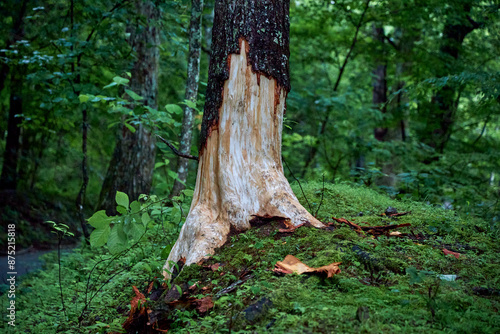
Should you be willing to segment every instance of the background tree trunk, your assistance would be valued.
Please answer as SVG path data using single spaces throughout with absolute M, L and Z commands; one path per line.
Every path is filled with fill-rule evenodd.
M 201 44 L 202 30 L 201 30 L 203 6 L 203 0 L 192 0 L 191 16 L 189 42 L 189 50 L 188 67 L 185 99 L 195 103 L 197 102 L 201 48 Z M 190 154 L 193 132 L 194 118 L 196 110 L 186 105 L 184 109 L 184 114 L 179 151 L 184 154 Z M 177 169 L 178 179 L 175 180 L 171 194 L 171 197 L 178 196 L 185 187 L 185 183 L 187 179 L 188 171 L 188 159 L 179 157 Z
M 225 243 L 230 230 L 243 231 L 249 229 L 252 221 L 272 218 L 284 220 L 295 226 L 307 222 L 317 226 L 324 225 L 305 210 L 294 195 L 284 175 L 281 160 L 281 134 L 286 95 L 290 89 L 289 76 L 289 1 L 237 0 L 228 5 L 225 0 L 217 0 L 215 10 L 211 59 L 206 102 L 201 135 L 200 157 L 195 191 L 190 211 L 179 236 L 168 258 L 165 269 L 169 270 L 171 264 L 180 261 L 186 264 L 195 263 Z
M 24 65 L 19 65 L 12 70 L 3 62 L 0 69 L 0 92 L 5 86 L 5 82 L 10 71 L 11 74 L 10 79 L 10 86 L 9 111 L 7 125 L 7 129 L 6 144 L 4 153 L 2 171 L 0 177 L 0 189 L 4 190 L 8 189 L 13 190 L 17 189 L 18 176 L 17 171 L 19 156 L 22 117 L 20 116 L 23 112 L 22 93 L 23 87 Z M 18 14 L 13 24 L 9 40 L 6 47 L 24 38 L 24 24 L 23 20 L 27 9 L 28 0 L 24 0 L 19 5 Z
M 5 190 L 17 190 L 18 173 L 17 170 L 18 165 L 20 144 L 21 130 L 20 126 L 22 122 L 22 117 L 20 116 L 23 112 L 22 93 L 22 84 L 13 72 L 11 76 L 11 87 L 9 113 L 7 129 L 6 147 L 4 152 L 2 172 L 0 179 L 0 189 Z
M 114 212 L 116 191 L 125 192 L 132 199 L 137 199 L 141 193 L 149 193 L 151 187 L 155 156 L 155 139 L 149 130 L 141 124 L 137 126 L 134 134 L 123 125 L 118 136 L 116 146 L 104 181 L 99 200 L 98 207 L 110 213 Z M 153 108 L 157 108 L 159 58 L 159 31 L 158 26 L 159 10 L 152 1 L 145 1 L 139 0 L 135 3 L 138 16 L 135 21 L 130 23 L 130 43 L 135 53 L 135 60 L 129 85 L 130 89 L 144 98 L 144 104 Z M 142 23 L 141 16 L 144 20 L 145 24 Z
M 446 83 L 442 88 L 438 89 L 433 96 L 428 114 L 425 131 L 421 137 L 421 141 L 434 148 L 437 152 L 442 153 L 451 135 L 453 126 L 455 119 L 455 114 L 458 104 L 456 88 Z M 447 76 L 460 71 L 456 66 L 462 44 L 466 36 L 475 29 L 480 26 L 470 18 L 469 14 L 471 10 L 471 1 L 458 5 L 455 9 L 456 13 L 450 15 L 444 27 L 443 34 L 442 45 L 440 51 L 443 57 L 443 65 L 436 75 L 439 77 Z

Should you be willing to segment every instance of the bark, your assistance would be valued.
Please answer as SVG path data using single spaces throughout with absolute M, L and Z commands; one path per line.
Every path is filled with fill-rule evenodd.
M 2 171 L 0 177 L 0 189 L 16 190 L 18 179 L 17 169 L 19 157 L 21 131 L 20 126 L 22 121 L 22 117 L 16 116 L 23 114 L 23 99 L 22 94 L 23 84 L 24 66 L 20 65 L 15 69 L 11 70 L 6 64 L 2 64 L 0 71 L 0 90 L 3 90 L 9 72 L 11 72 L 10 92 L 9 103 L 10 101 L 7 129 L 6 144 L 4 153 Z M 9 46 L 24 37 L 24 25 L 23 20 L 29 0 L 25 0 L 20 3 L 19 11 L 12 26 L 11 35 L 7 44 Z
M 388 91 L 387 84 L 387 66 L 384 51 L 385 36 L 383 27 L 373 26 L 374 38 L 379 44 L 378 46 L 381 50 L 380 54 L 377 58 L 376 62 L 377 64 L 373 72 L 373 87 L 372 102 L 382 113 L 395 112 L 391 109 L 388 109 L 387 102 L 387 95 Z M 378 185 L 392 187 L 396 187 L 396 176 L 394 170 L 397 163 L 395 155 L 388 160 L 382 161 L 379 158 L 378 164 L 381 165 L 381 171 L 384 175 L 376 181 Z M 397 134 L 401 130 L 391 124 L 387 124 L 386 121 L 383 127 L 375 128 L 374 133 L 375 138 L 379 141 L 388 141 L 397 140 Z
M 168 271 L 173 263 L 181 262 L 188 264 L 197 262 L 224 244 L 229 233 L 247 230 L 251 227 L 251 221 L 273 218 L 286 219 L 296 226 L 308 222 L 316 226 L 324 226 L 301 206 L 284 176 L 281 160 L 281 138 L 282 122 L 286 104 L 285 99 L 290 88 L 288 67 L 289 49 L 289 1 L 249 0 L 217 0 L 215 10 L 211 60 L 206 103 L 202 128 L 199 166 L 195 191 L 189 214 L 164 268 L 166 278 L 170 277 Z
M 141 124 L 137 126 L 134 134 L 124 126 L 120 129 L 115 148 L 102 188 L 97 208 L 105 209 L 108 213 L 114 213 L 116 205 L 115 201 L 116 191 L 124 192 L 132 199 L 137 199 L 139 195 L 150 191 L 155 158 L 155 138 L 147 128 Z M 144 98 L 144 105 L 157 109 L 159 56 L 159 37 L 160 31 L 156 25 L 159 17 L 159 11 L 152 1 L 137 0 L 135 4 L 138 16 L 144 17 L 146 24 L 142 26 L 138 17 L 129 27 L 131 32 L 130 43 L 135 53 L 135 60 L 129 85 L 130 89 Z
M 422 141 L 435 149 L 438 153 L 443 153 L 446 145 L 451 135 L 453 126 L 455 119 L 455 114 L 458 104 L 456 97 L 456 88 L 446 84 L 441 89 L 437 90 L 432 98 L 430 110 L 426 124 L 426 129 L 421 137 Z M 455 16 L 448 18 L 443 31 L 443 39 L 440 51 L 444 58 L 444 66 L 438 72 L 438 76 L 441 77 L 456 73 L 458 69 L 456 61 L 459 57 L 462 44 L 466 36 L 475 29 L 480 26 L 472 20 L 468 14 L 471 10 L 471 4 L 467 2 L 456 9 L 458 13 L 454 15 L 461 15 L 466 14 L 464 18 L 459 18 Z
M 4 152 L 2 172 L 0 178 L 0 189 L 5 190 L 16 190 L 17 186 L 18 178 L 17 170 L 19 157 L 20 145 L 21 130 L 20 126 L 23 119 L 17 115 L 23 114 L 22 92 L 21 94 L 22 84 L 14 75 L 11 78 L 11 89 L 9 115 L 7 129 L 6 147 Z
M 188 69 L 185 99 L 195 103 L 197 102 L 198 87 L 199 81 L 199 74 L 201 47 L 201 29 L 203 6 L 203 0 L 192 0 L 189 45 Z M 184 109 L 184 115 L 181 134 L 180 148 L 179 149 L 182 154 L 190 154 L 192 140 L 194 120 L 196 110 L 186 105 Z M 171 195 L 171 197 L 178 196 L 185 187 L 185 183 L 187 179 L 188 171 L 188 159 L 184 158 L 179 158 L 177 167 L 178 179 L 175 180 Z

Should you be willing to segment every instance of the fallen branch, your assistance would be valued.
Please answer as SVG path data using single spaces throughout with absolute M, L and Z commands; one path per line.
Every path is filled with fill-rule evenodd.
M 169 147 L 173 152 L 175 154 L 181 157 L 188 159 L 199 161 L 199 158 L 200 157 L 187 154 L 184 154 L 179 151 L 169 142 L 165 139 L 159 135 L 156 135 L 159 139 Z
M 361 232 L 363 231 L 374 236 L 385 235 L 389 236 L 388 232 L 391 230 L 396 229 L 402 227 L 411 226 L 411 224 L 409 223 L 402 224 L 396 225 L 374 226 L 360 226 L 343 218 L 338 218 L 332 217 L 332 219 L 340 223 L 346 224 L 352 228 L 357 232 Z M 395 235 L 397 234 L 392 234 Z

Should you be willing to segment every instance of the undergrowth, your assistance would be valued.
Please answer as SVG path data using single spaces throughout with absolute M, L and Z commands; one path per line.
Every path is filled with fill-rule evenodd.
M 396 201 L 365 188 L 346 185 L 325 185 L 312 183 L 303 186 L 312 213 L 318 211 L 318 219 L 333 224 L 325 230 L 304 226 L 291 233 L 279 232 L 280 223 L 275 222 L 259 226 L 229 238 L 228 242 L 203 264 L 185 267 L 170 287 L 198 299 L 208 296 L 214 301 L 214 307 L 201 314 L 189 304 L 167 304 L 171 290 L 162 288 L 160 278 L 165 256 L 164 247 L 177 237 L 175 233 L 166 233 L 174 224 L 168 220 L 152 222 L 143 238 L 133 247 L 113 257 L 103 249 L 96 250 L 83 247 L 62 258 L 62 284 L 67 316 L 62 311 L 58 282 L 57 254 L 46 255 L 46 267 L 44 271 L 25 277 L 17 289 L 15 333 L 101 333 L 122 331 L 120 326 L 127 318 L 133 293 L 132 286 L 136 286 L 148 299 L 144 307 L 148 307 L 171 333 L 258 333 L 267 331 L 275 333 L 356 333 L 361 332 L 448 333 L 494 333 L 500 331 L 500 303 L 499 290 L 500 270 L 498 232 L 493 225 L 469 215 L 458 215 L 453 211 L 409 201 Z M 278 275 L 272 271 L 275 264 L 291 254 L 313 268 L 341 261 L 341 273 L 330 278 L 313 275 Z M 411 223 L 410 227 L 399 228 L 402 236 L 374 238 L 333 221 L 331 217 L 345 218 L 362 226 L 365 222 L 370 226 Z M 392 218 L 384 214 L 389 206 L 409 214 Z M 299 188 L 293 187 L 301 202 L 305 202 Z M 461 254 L 458 258 L 444 253 L 443 249 Z M 152 281 L 151 295 L 146 292 Z M 1 297 L 5 307 L 6 296 Z

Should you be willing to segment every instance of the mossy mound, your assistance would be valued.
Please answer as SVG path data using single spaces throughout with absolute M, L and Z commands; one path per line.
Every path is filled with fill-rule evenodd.
M 370 190 L 343 185 L 321 187 L 318 183 L 304 187 L 312 211 L 320 205 L 323 195 L 323 203 L 318 213 L 319 218 L 327 222 L 342 217 L 360 224 L 374 226 L 408 223 L 412 226 L 398 229 L 403 235 L 374 237 L 364 233 L 357 233 L 347 226 L 335 223 L 325 230 L 302 226 L 293 232 L 279 232 L 284 226 L 278 222 L 269 223 L 232 237 L 213 257 L 201 264 L 185 267 L 173 282 L 172 290 L 183 290 L 184 296 L 173 296 L 166 293 L 150 306 L 153 310 L 170 301 L 168 311 L 155 318 L 173 333 L 211 333 L 215 332 L 256 333 L 267 331 L 278 333 L 436 332 L 491 333 L 500 331 L 499 300 L 498 294 L 500 267 L 498 258 L 499 246 L 494 233 L 485 222 L 424 204 L 393 200 Z M 279 275 L 272 271 L 277 261 L 282 261 L 289 253 L 311 267 L 318 267 L 341 261 L 341 273 L 331 278 L 314 275 Z M 183 300 L 200 300 L 208 296 L 214 301 L 214 307 L 201 315 L 194 305 L 171 301 L 176 298 Z M 409 214 L 397 217 L 388 217 L 384 212 L 390 207 Z M 457 257 L 445 254 L 444 250 L 455 252 Z
M 50 263 L 44 272 L 29 277 L 18 287 L 16 301 L 18 320 L 16 330 L 29 333 L 65 332 L 69 333 L 126 332 L 119 327 L 128 319 L 128 333 L 158 333 L 158 329 L 168 329 L 169 333 L 262 333 L 306 333 L 411 332 L 495 333 L 500 331 L 500 290 L 499 232 L 494 225 L 469 215 L 409 201 L 394 200 L 369 189 L 347 185 L 325 185 L 313 183 L 303 186 L 307 202 L 301 195 L 300 189 L 293 188 L 302 203 L 323 221 L 332 223 L 326 230 L 305 226 L 292 231 L 279 231 L 284 227 L 282 222 L 270 222 L 234 236 L 209 259 L 199 265 L 186 266 L 166 289 L 159 279 L 166 252 L 165 227 L 169 222 L 155 225 L 144 240 L 114 259 L 101 250 L 82 249 L 62 259 L 62 280 L 67 316 L 62 313 L 57 274 L 58 266 Z M 314 274 L 278 274 L 273 271 L 277 261 L 282 261 L 288 255 L 293 255 L 310 267 L 318 267 L 341 261 L 341 272 L 331 278 Z M 403 235 L 374 237 L 367 233 L 359 233 L 344 224 L 335 221 L 330 217 L 343 218 L 361 226 L 377 226 L 408 223 L 412 225 L 396 229 Z M 129 318 L 130 302 L 135 295 L 131 287 L 135 285 L 144 296 L 133 316 Z M 408 214 L 392 218 L 384 213 L 391 207 Z M 443 250 L 454 252 L 447 256 Z

